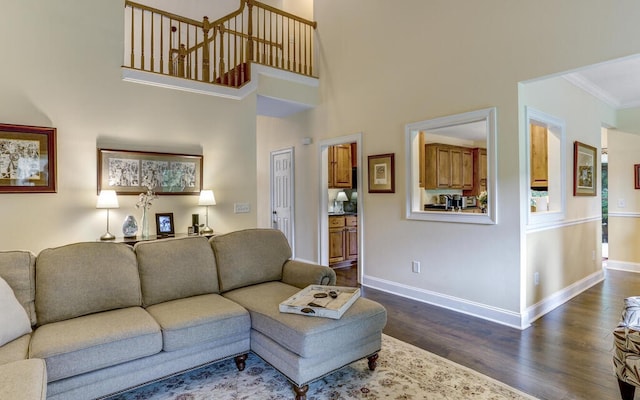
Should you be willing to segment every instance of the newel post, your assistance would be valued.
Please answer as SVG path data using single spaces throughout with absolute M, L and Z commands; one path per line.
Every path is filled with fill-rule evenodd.
M 202 79 L 205 83 L 210 81 L 210 60 L 209 37 L 209 31 L 211 27 L 207 16 L 203 16 L 203 26 L 202 28 L 204 36 L 203 43 L 202 73 Z
M 186 76 L 185 73 L 185 61 L 187 53 L 187 52 L 186 48 L 184 44 L 180 44 L 178 52 L 178 76 L 183 78 Z

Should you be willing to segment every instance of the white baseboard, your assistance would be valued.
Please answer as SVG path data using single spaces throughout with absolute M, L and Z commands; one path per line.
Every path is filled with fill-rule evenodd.
M 526 309 L 525 316 L 529 324 L 549 312 L 591 287 L 604 280 L 604 270 L 600 270 L 576 282 L 533 305 Z
M 525 329 L 529 326 L 528 322 L 523 319 L 521 314 L 511 311 L 494 307 L 439 293 L 409 286 L 365 275 L 362 282 L 363 286 L 369 287 L 396 295 L 441 307 L 508 326 L 518 329 Z
M 625 271 L 634 272 L 640 272 L 640 263 L 634 263 L 630 262 L 616 261 L 610 259 L 606 261 L 606 269 Z

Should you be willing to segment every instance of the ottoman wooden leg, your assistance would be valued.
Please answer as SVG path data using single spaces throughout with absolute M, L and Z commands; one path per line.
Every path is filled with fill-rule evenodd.
M 295 399 L 298 400 L 306 400 L 306 394 L 309 388 L 308 384 L 301 387 L 296 386 L 298 385 L 293 384 L 292 386 L 294 391 L 296 395 Z
M 377 366 L 378 355 L 377 353 L 368 357 L 368 366 L 371 371 L 373 371 L 375 370 Z
M 245 362 L 247 360 L 248 356 L 248 354 L 245 354 L 237 356 L 234 359 L 238 370 L 241 371 L 243 371 L 244 370 L 246 365 Z
M 634 400 L 635 386 L 623 381 L 619 379 L 618 378 L 618 382 L 622 400 Z

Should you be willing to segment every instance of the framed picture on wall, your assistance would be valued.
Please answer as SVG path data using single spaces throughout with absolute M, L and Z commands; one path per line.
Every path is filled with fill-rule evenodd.
M 635 189 L 640 189 L 640 164 L 635 164 L 634 167 L 634 175 Z
M 0 124 L 0 193 L 56 193 L 56 128 Z
M 116 190 L 118 195 L 136 195 L 150 188 L 158 195 L 199 195 L 202 185 L 203 156 L 199 155 L 191 155 L 104 149 L 98 149 L 97 186 L 98 193 L 102 190 L 107 189 Z
M 395 193 L 395 180 L 394 157 L 394 153 L 390 153 L 388 154 L 372 155 L 368 157 L 368 172 L 369 180 L 368 184 L 369 193 Z
M 596 196 L 597 182 L 597 148 L 577 141 L 574 144 L 574 169 L 573 173 L 574 183 L 574 196 Z

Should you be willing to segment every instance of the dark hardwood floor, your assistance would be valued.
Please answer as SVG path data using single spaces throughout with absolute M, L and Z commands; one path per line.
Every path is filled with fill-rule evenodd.
M 369 288 L 362 288 L 362 296 L 384 304 L 388 312 L 388 320 L 384 333 L 466 366 L 541 399 L 552 400 L 584 399 L 595 400 L 619 400 L 620 396 L 612 364 L 613 340 L 612 331 L 619 321 L 625 297 L 640 295 L 640 274 L 618 271 L 605 271 L 605 281 L 591 288 L 534 322 L 531 327 L 523 331 Z M 355 268 L 336 270 L 339 285 L 356 286 Z M 640 399 L 640 394 L 636 394 L 636 399 Z

